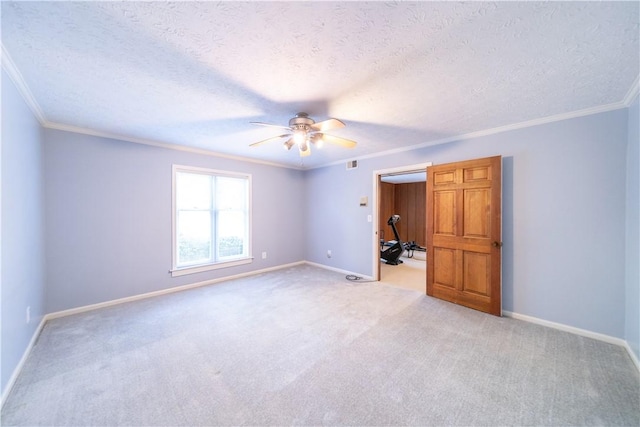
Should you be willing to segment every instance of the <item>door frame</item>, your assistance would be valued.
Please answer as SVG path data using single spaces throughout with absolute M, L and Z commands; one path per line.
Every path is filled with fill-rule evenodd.
M 380 210 L 379 199 L 380 185 L 379 185 L 381 176 L 392 174 L 400 174 L 416 172 L 426 172 L 427 167 L 432 166 L 432 162 L 422 163 L 391 168 L 375 170 L 373 171 L 372 212 L 373 212 L 372 219 L 372 277 L 374 281 L 380 281 L 380 243 L 378 234 L 378 230 Z

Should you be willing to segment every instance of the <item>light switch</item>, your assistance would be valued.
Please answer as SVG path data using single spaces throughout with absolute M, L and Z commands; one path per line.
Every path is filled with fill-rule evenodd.
M 368 197 L 366 196 L 364 196 L 360 198 L 360 206 L 367 206 L 368 202 Z

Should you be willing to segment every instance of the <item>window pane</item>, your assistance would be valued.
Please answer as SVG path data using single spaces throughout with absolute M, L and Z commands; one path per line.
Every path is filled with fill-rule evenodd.
M 221 211 L 232 209 L 241 210 L 245 209 L 247 194 L 247 180 L 243 178 L 217 177 L 217 185 L 216 189 L 217 193 L 216 201 L 218 210 Z
M 218 212 L 218 254 L 219 258 L 234 257 L 247 255 L 246 232 L 246 216 L 244 212 L 240 211 L 228 211 Z
M 209 261 L 212 257 L 211 250 L 211 215 L 209 211 L 179 211 L 177 221 L 177 240 L 178 246 L 177 251 L 178 257 L 177 264 L 180 265 Z
M 178 210 L 183 209 L 211 209 L 211 204 L 212 193 L 211 186 L 211 176 L 203 174 L 183 173 L 176 173 L 177 200 L 176 201 Z
M 199 168 L 174 167 L 174 203 L 176 208 L 173 214 L 175 237 L 174 257 L 173 264 L 176 270 L 182 270 L 181 274 L 188 274 L 192 267 L 200 270 L 212 268 L 219 268 L 215 264 L 233 261 L 248 259 L 250 250 L 249 198 L 251 177 L 247 175 Z

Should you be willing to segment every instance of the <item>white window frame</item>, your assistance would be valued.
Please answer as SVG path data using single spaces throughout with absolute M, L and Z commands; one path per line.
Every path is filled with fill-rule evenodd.
M 179 165 L 172 165 L 172 269 L 170 270 L 172 277 L 180 276 L 213 270 L 247 264 L 253 262 L 252 249 L 252 175 L 247 173 L 232 172 L 199 167 Z M 177 249 L 177 227 L 176 176 L 179 172 L 209 175 L 236 178 L 245 178 L 248 182 L 248 217 L 247 256 L 227 261 L 221 261 L 210 263 L 179 267 L 177 265 L 178 258 Z

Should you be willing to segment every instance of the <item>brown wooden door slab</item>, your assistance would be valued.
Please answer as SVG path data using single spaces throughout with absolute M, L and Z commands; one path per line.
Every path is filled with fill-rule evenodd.
M 501 156 L 486 158 L 427 167 L 427 295 L 499 316 L 501 312 Z

